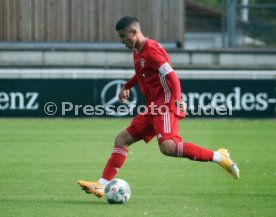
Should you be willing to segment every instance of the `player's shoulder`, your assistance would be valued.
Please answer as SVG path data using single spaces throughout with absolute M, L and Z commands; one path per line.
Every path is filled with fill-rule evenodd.
M 163 47 L 160 43 L 152 39 L 147 39 L 146 47 L 145 51 L 146 50 L 147 55 L 155 59 L 160 56 L 166 56 L 167 54 L 167 53 Z
M 147 42 L 147 46 L 153 49 L 164 49 L 162 45 L 158 42 L 152 39 L 149 39 L 148 37 Z

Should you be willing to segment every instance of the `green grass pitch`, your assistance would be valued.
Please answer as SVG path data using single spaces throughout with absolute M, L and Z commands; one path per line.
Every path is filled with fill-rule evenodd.
M 114 138 L 120 130 L 128 126 L 130 119 L 0 119 L 0 216 L 5 217 L 69 217 L 73 216 L 88 217 L 194 217 L 274 217 L 276 213 L 276 120 L 194 120 L 188 119 L 180 122 L 182 135 L 185 141 L 190 141 L 205 147 L 215 149 L 222 147 L 228 148 L 241 169 L 241 180 L 235 180 L 218 166 L 212 163 L 193 162 L 189 160 L 166 157 L 160 153 L 155 138 L 149 145 L 142 142 L 134 144 L 130 149 L 127 162 L 116 177 L 124 179 L 129 183 L 132 190 L 130 201 L 124 205 L 109 205 L 106 201 L 84 193 L 77 184 L 77 179 L 85 179 L 90 180 L 99 178 L 112 149 Z

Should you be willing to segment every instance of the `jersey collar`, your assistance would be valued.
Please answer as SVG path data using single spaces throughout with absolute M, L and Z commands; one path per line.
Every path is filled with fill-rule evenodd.
M 148 39 L 146 36 L 145 40 L 141 46 L 139 50 L 135 49 L 136 53 L 139 53 L 141 51 L 145 44 Z

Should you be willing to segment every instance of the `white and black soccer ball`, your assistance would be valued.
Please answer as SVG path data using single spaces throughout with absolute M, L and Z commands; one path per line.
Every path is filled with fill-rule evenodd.
M 104 190 L 107 201 L 111 204 L 124 204 L 129 200 L 131 195 L 131 191 L 128 183 L 125 181 L 121 179 L 113 179 L 107 184 Z

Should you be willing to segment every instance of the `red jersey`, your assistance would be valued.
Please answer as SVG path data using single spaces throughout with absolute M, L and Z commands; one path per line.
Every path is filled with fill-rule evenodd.
M 135 70 L 135 74 L 133 78 L 126 83 L 126 88 L 130 88 L 136 84 L 137 82 L 141 90 L 146 99 L 147 107 L 154 103 L 155 106 L 159 107 L 162 105 L 167 105 L 170 111 L 176 111 L 176 107 L 174 105 L 174 101 L 177 100 L 172 92 L 174 84 L 169 82 L 166 78 L 167 74 L 173 71 L 170 60 L 166 51 L 162 46 L 162 45 L 155 41 L 147 38 L 143 45 L 141 47 L 139 51 L 133 49 L 134 64 Z M 178 116 L 184 116 L 184 113 L 178 111 Z M 181 90 L 176 90 L 179 91 L 178 95 L 181 96 Z

